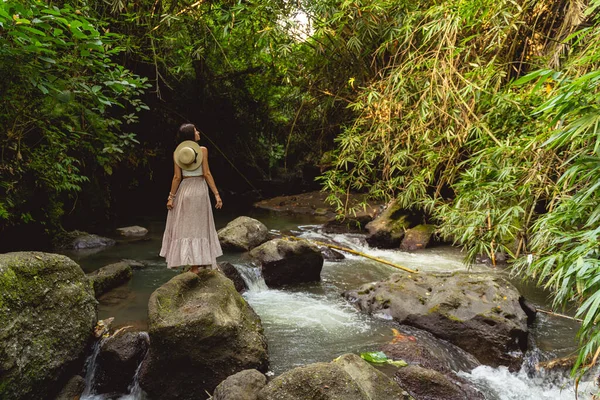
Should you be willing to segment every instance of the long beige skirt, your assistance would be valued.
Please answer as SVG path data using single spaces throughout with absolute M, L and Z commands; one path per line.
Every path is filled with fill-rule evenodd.
M 209 196 L 207 183 L 203 177 L 183 178 L 176 194 L 173 209 L 168 211 L 166 225 L 160 255 L 166 258 L 168 268 L 190 265 L 211 265 L 213 269 L 217 267 L 216 258 L 223 254 L 215 227 Z

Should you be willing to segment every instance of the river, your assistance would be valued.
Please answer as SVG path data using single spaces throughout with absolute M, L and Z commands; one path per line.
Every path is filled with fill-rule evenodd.
M 270 367 L 269 375 L 277 375 L 294 367 L 316 362 L 328 362 L 342 354 L 376 350 L 393 338 L 391 321 L 360 313 L 340 296 L 341 291 L 357 287 L 363 283 L 381 280 L 398 270 L 392 267 L 357 256 L 346 254 L 346 259 L 340 262 L 325 262 L 319 283 L 278 290 L 267 288 L 258 271 L 243 254 L 227 253 L 218 261 L 230 261 L 243 274 L 251 289 L 243 295 L 261 318 L 269 345 Z M 527 354 L 522 370 L 513 374 L 503 367 L 495 368 L 480 366 L 472 370 L 464 355 L 442 349 L 453 367 L 460 375 L 474 383 L 490 400 L 557 399 L 576 399 L 572 380 L 561 376 L 535 373 L 531 367 L 536 361 L 573 354 L 577 349 L 575 336 L 579 327 L 576 321 L 539 314 L 535 322 L 530 328 L 535 349 Z M 131 326 L 142 331 L 147 328 L 147 303 L 152 292 L 179 272 L 167 269 L 164 260 L 158 256 L 164 223 L 161 219 L 138 219 L 127 222 L 147 227 L 150 231 L 144 240 L 125 242 L 99 252 L 69 253 L 87 273 L 102 266 L 125 259 L 135 259 L 147 265 L 144 269 L 136 270 L 129 283 L 101 297 L 99 307 L 99 319 L 114 317 L 116 326 Z M 312 218 L 260 213 L 252 216 L 260 220 L 274 233 L 293 234 L 311 239 L 332 240 L 345 246 L 424 272 L 465 270 L 462 253 L 456 248 L 448 246 L 436 247 L 415 253 L 369 248 L 361 234 L 324 234 Z M 532 285 L 512 280 L 528 300 L 538 307 L 549 308 L 548 294 Z M 592 382 L 585 382 L 579 386 L 579 399 L 590 399 L 595 388 Z M 123 399 L 143 399 L 143 394 L 132 380 L 132 389 L 136 393 L 124 394 Z M 217 228 L 224 226 L 232 217 L 217 212 L 215 216 Z M 486 265 L 472 265 L 474 271 L 490 271 Z M 104 399 L 88 391 L 84 399 Z M 426 341 L 426 334 L 412 332 Z

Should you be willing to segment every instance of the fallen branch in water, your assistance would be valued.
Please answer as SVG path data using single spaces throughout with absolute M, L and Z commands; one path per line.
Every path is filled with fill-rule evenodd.
M 555 316 L 559 317 L 573 320 L 579 322 L 583 322 L 583 319 L 572 317 L 562 314 L 557 313 L 550 311 L 545 310 L 537 308 L 536 307 L 536 311 L 539 312 L 549 315 Z
M 403 266 L 395 264 L 386 260 L 381 259 L 358 251 L 347 248 L 318 241 L 310 239 L 300 238 L 293 236 L 282 236 L 286 239 L 301 241 L 303 240 L 312 242 L 318 245 L 323 246 L 357 255 L 377 261 L 384 264 L 389 265 L 398 269 L 411 273 L 418 274 L 419 272 Z

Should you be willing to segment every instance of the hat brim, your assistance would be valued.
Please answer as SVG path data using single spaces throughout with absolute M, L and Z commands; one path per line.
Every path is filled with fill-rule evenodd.
M 195 170 L 201 166 L 203 159 L 203 154 L 200 146 L 196 142 L 189 140 L 183 142 L 178 145 L 174 152 L 174 159 L 176 164 L 183 170 L 191 171 Z M 198 154 L 196 161 L 190 164 L 184 164 L 179 161 L 177 155 L 180 150 L 185 147 L 189 147 L 195 150 Z

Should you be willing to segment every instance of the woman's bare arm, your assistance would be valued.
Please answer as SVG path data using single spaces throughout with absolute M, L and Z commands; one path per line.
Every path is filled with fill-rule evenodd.
M 171 189 L 168 197 L 167 208 L 169 210 L 173 209 L 173 205 L 174 199 L 177 193 L 177 191 L 182 179 L 182 172 L 180 167 L 174 162 L 174 175 L 172 180 Z
M 216 203 L 215 208 L 220 209 L 222 206 L 222 201 L 214 181 L 214 179 L 210 171 L 208 160 L 208 151 L 205 147 L 201 147 L 203 154 L 203 162 L 202 160 L 203 173 L 208 185 L 213 193 L 215 197 Z

